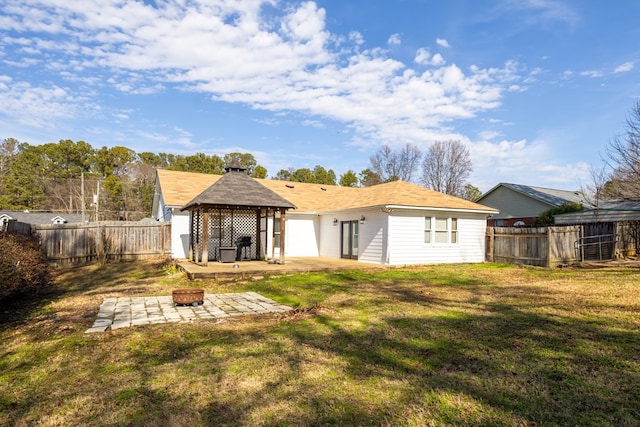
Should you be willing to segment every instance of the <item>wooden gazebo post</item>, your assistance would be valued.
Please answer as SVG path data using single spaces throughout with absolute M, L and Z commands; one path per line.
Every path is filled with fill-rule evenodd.
M 274 259 L 275 257 L 275 240 L 274 236 L 275 232 L 276 210 L 275 208 L 273 211 L 272 229 L 271 232 L 272 239 L 271 237 L 271 258 Z M 267 228 L 268 230 L 268 226 L 267 224 Z
M 285 227 L 286 213 L 286 209 L 282 208 L 280 210 L 280 257 L 279 264 L 285 264 Z

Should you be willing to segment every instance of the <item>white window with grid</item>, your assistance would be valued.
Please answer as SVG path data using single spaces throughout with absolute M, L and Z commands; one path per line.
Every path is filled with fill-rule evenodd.
M 459 239 L 458 232 L 458 218 L 432 217 L 425 217 L 424 228 L 424 244 L 457 244 Z

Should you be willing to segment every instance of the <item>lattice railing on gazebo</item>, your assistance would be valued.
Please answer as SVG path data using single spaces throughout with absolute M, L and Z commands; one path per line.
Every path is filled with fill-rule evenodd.
M 262 250 L 265 244 L 261 235 L 258 239 L 259 233 L 258 226 L 260 213 L 258 210 L 246 209 L 222 209 L 208 210 L 207 260 L 220 260 L 220 247 L 237 247 L 236 260 L 252 260 L 261 258 Z M 191 249 L 197 260 L 203 260 L 204 234 L 203 235 L 204 212 L 197 210 L 192 213 L 191 220 L 192 237 L 191 242 Z M 257 247 L 260 240 L 260 248 Z

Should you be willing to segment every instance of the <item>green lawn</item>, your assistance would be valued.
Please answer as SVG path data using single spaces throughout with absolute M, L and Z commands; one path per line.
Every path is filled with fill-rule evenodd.
M 640 269 L 550 270 L 486 264 L 433 266 L 369 272 L 314 273 L 237 283 L 195 282 L 211 293 L 254 291 L 297 308 L 294 313 L 241 318 L 234 321 L 144 326 L 88 335 L 83 332 L 91 326 L 103 296 L 168 295 L 174 287 L 191 286 L 180 274 L 169 275 L 160 265 L 149 262 L 92 266 L 59 272 L 56 287 L 41 295 L 40 300 L 0 307 L 0 425 L 205 426 L 211 425 L 304 426 L 318 425 L 467 426 L 640 426 Z

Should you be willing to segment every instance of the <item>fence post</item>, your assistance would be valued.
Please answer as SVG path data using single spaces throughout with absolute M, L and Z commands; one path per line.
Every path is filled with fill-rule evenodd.
M 553 243 L 552 235 L 553 233 L 552 226 L 547 226 L 546 236 L 547 242 L 547 252 L 546 256 L 547 260 L 546 265 L 547 268 L 551 268 L 553 266 L 552 251 L 552 241 Z
M 488 237 L 487 246 L 488 246 L 487 251 L 487 261 L 490 262 L 494 262 L 494 245 L 495 231 L 494 227 L 488 227 L 486 236 Z
M 583 265 L 585 260 L 584 241 L 584 225 L 580 225 L 580 241 L 583 244 L 579 245 L 580 255 L 580 260 Z

